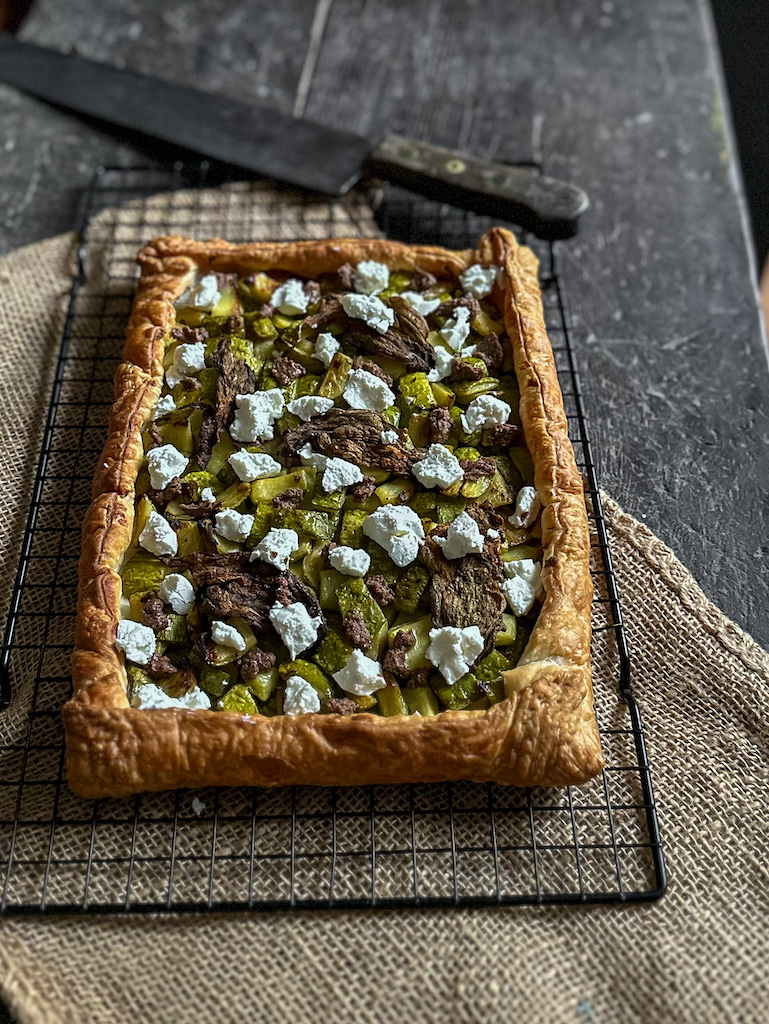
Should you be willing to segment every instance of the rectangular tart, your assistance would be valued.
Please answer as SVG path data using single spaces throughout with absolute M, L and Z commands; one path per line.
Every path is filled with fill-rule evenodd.
M 468 252 L 369 239 L 237 245 L 172 237 L 152 241 L 139 255 L 141 273 L 116 382 L 108 434 L 84 525 L 72 698 L 64 708 L 69 786 L 83 798 L 120 797 L 148 790 L 211 786 L 349 785 L 462 780 L 540 787 L 582 783 L 603 768 L 591 688 L 589 538 L 582 482 L 576 466 L 538 289 L 536 257 L 507 231 L 493 228 Z

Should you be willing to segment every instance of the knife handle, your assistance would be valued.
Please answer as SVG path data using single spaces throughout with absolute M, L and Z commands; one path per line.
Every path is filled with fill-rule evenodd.
M 389 136 L 375 149 L 366 162 L 366 170 L 376 176 L 439 201 L 514 222 L 545 239 L 567 238 L 575 234 L 578 218 L 589 206 L 588 195 L 577 186 L 542 175 L 533 169 L 480 160 L 461 153 L 399 136 Z

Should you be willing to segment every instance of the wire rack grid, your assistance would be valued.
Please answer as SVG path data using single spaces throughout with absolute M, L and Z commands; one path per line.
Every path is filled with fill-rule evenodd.
M 521 790 L 467 783 L 346 788 L 230 789 L 150 794 L 126 800 L 82 801 L 67 788 L 60 709 L 70 692 L 69 656 L 73 641 L 80 528 L 112 398 L 112 382 L 136 279 L 135 254 L 148 239 L 169 229 L 199 237 L 211 236 L 211 224 L 232 241 L 246 240 L 254 229 L 243 221 L 243 189 L 250 190 L 263 215 L 268 191 L 227 182 L 225 176 L 205 164 L 152 170 L 101 169 L 85 199 L 78 276 L 73 285 L 0 663 L 0 890 L 0 911 L 6 914 L 591 903 L 653 900 L 665 893 L 666 876 L 640 710 L 631 692 L 629 657 L 577 372 L 557 271 L 557 246 L 528 239 L 542 261 L 541 287 L 572 439 L 590 498 L 595 590 L 593 662 L 596 708 L 606 761 L 606 771 L 587 786 L 550 790 Z M 376 215 L 380 230 L 404 241 L 467 247 L 491 224 L 487 219 L 392 190 L 381 195 Z M 331 205 L 272 188 L 262 237 L 319 237 L 372 231 L 369 207 L 358 200 Z M 218 192 L 196 190 L 215 183 Z

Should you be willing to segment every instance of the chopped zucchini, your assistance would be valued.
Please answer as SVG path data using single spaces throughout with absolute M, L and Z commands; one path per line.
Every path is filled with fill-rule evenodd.
M 339 588 L 345 581 L 346 577 L 341 573 L 334 569 L 328 569 L 319 571 L 319 585 L 318 596 L 321 607 L 325 610 L 338 610 L 339 607 L 337 593 Z
M 392 680 L 384 687 L 376 692 L 376 696 L 380 713 L 385 717 L 391 717 L 399 715 L 407 715 L 409 710 L 398 683 Z
M 428 409 L 434 407 L 438 404 L 426 372 L 415 372 L 402 377 L 399 382 L 400 393 L 398 400 L 398 407 L 408 415 L 418 409 Z
M 317 390 L 318 396 L 334 399 L 341 397 L 346 385 L 352 366 L 353 360 L 343 353 L 338 351 L 334 356 Z
M 416 482 L 412 479 L 404 477 L 397 477 L 380 485 L 376 488 L 375 493 L 382 504 L 407 504 L 417 488 Z
M 137 549 L 122 568 L 122 595 L 130 598 L 133 594 L 156 590 L 170 571 L 157 557 L 141 549 Z
M 317 651 L 313 656 L 313 661 L 325 672 L 330 675 L 342 669 L 355 649 L 334 628 L 329 627 L 327 634 L 321 643 Z
M 475 381 L 471 380 L 467 381 L 458 381 L 453 384 L 453 388 L 457 403 L 463 406 L 467 406 L 472 401 L 480 396 L 490 394 L 498 388 L 500 383 L 499 379 L 491 376 L 486 376 Z
M 232 672 L 222 668 L 216 668 L 204 663 L 197 671 L 198 686 L 206 692 L 209 697 L 218 698 L 222 696 L 233 680 L 233 676 Z
M 260 702 L 264 702 L 268 701 L 274 692 L 277 686 L 279 678 L 279 674 L 277 666 L 259 673 L 254 678 L 244 679 L 245 684 L 249 690 Z
M 443 705 L 450 710 L 462 710 L 481 696 L 475 675 L 469 671 L 452 685 L 447 684 L 443 677 L 438 675 L 431 677 L 431 684 L 436 695 Z
M 423 566 L 412 563 L 399 576 L 396 586 L 395 608 L 405 613 L 414 613 L 416 610 L 423 595 L 427 589 L 429 581 L 429 573 Z
M 387 637 L 389 647 L 393 647 L 399 632 L 408 631 L 414 633 L 415 641 L 413 646 L 404 652 L 405 664 L 407 671 L 430 667 L 430 663 L 425 656 L 430 643 L 429 631 L 433 626 L 431 615 L 427 615 L 416 619 L 399 621 L 389 629 Z
M 428 717 L 433 716 L 439 713 L 440 707 L 437 698 L 429 686 L 413 687 L 407 687 L 403 688 L 402 692 L 409 710 L 412 714 L 417 713 L 424 717 Z
M 333 682 L 318 664 L 301 659 L 297 659 L 279 666 L 279 674 L 284 681 L 293 675 L 297 675 L 309 682 L 318 693 L 324 706 L 334 695 Z
M 254 698 L 247 688 L 244 684 L 237 684 L 230 689 L 220 699 L 217 704 L 217 710 L 235 712 L 247 714 L 257 714 L 258 710 Z
M 216 476 L 220 476 L 223 471 L 231 473 L 231 478 L 235 478 L 235 475 L 228 465 L 227 459 L 238 450 L 227 431 L 222 430 L 219 435 L 217 442 L 214 446 L 207 466 L 205 467 L 206 471 Z
M 337 599 L 342 617 L 349 611 L 356 611 L 360 613 L 372 637 L 372 643 L 367 652 L 369 656 L 378 657 L 387 635 L 387 621 L 380 607 L 371 594 L 361 578 L 346 578 L 337 591 Z
M 309 466 L 302 466 L 279 475 L 255 481 L 250 485 L 252 502 L 256 503 L 261 501 L 270 502 L 278 495 L 290 489 L 299 488 L 306 492 L 312 491 L 316 478 L 316 470 Z
M 273 509 L 273 523 L 276 527 L 293 529 L 298 533 L 304 533 L 314 538 L 327 541 L 333 538 L 339 516 L 314 510 L 292 509 Z
M 339 544 L 356 548 L 360 547 L 363 541 L 363 524 L 369 513 L 368 511 L 359 509 L 350 509 L 343 514 L 339 537 Z

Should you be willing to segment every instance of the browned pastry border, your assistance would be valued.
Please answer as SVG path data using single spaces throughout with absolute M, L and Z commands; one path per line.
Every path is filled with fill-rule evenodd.
M 147 790 L 214 785 L 361 784 L 469 780 L 515 785 L 563 785 L 584 782 L 601 770 L 603 763 L 593 705 L 590 669 L 590 608 L 589 539 L 582 483 L 574 459 L 552 353 L 545 329 L 534 254 L 505 230 L 494 229 L 480 239 L 478 249 L 458 252 L 381 240 L 344 239 L 313 242 L 235 245 L 219 240 L 201 243 L 178 237 L 159 238 L 140 252 L 141 278 L 129 323 L 123 363 L 118 368 L 107 443 L 97 471 L 83 532 L 76 642 L 73 658 L 74 695 L 64 708 L 69 785 L 81 797 L 121 797 Z M 310 278 L 365 259 L 376 259 L 394 269 L 414 269 L 456 276 L 474 262 L 496 263 L 504 269 L 504 314 L 521 393 L 521 420 L 535 469 L 535 484 L 543 503 L 542 523 L 544 602 L 520 665 L 503 675 L 507 697 L 487 711 L 444 711 L 433 717 L 317 714 L 271 717 L 199 710 L 142 710 L 129 707 L 124 659 L 114 646 L 121 594 L 120 566 L 132 536 L 135 480 L 143 458 L 141 432 L 162 389 L 164 339 L 175 318 L 174 303 L 198 272 L 280 270 Z

